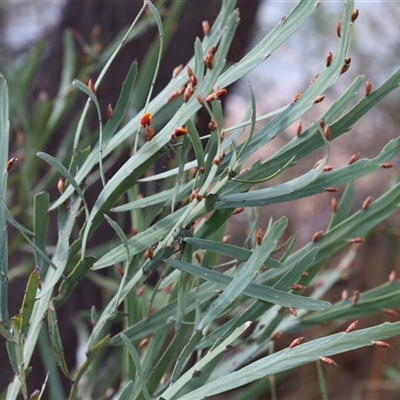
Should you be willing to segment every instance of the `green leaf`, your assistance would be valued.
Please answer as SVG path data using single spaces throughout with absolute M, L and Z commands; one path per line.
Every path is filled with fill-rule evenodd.
M 36 195 L 35 194 L 33 208 L 34 206 L 34 218 L 33 222 L 34 228 L 34 242 L 36 247 L 35 250 L 35 261 L 40 273 L 40 277 L 44 280 L 48 265 L 45 259 L 42 258 L 40 254 L 36 249 L 40 249 L 44 254 L 46 251 L 47 237 L 49 218 L 48 210 L 49 206 L 49 194 L 45 192 L 41 192 Z
M 265 376 L 279 373 L 319 359 L 337 354 L 364 347 L 373 345 L 374 341 L 386 339 L 400 334 L 400 322 L 396 323 L 386 323 L 374 327 L 348 333 L 342 332 L 302 344 L 293 348 L 287 348 L 254 362 L 239 370 L 215 380 L 190 393 L 179 398 L 182 400 L 196 400 L 203 397 L 225 392 L 240 387 L 256 380 L 265 378 Z
M 53 304 L 51 302 L 48 309 L 48 324 L 49 334 L 54 356 L 58 365 L 62 371 L 69 380 L 72 380 L 71 376 L 68 369 L 64 356 L 64 350 L 59 330 L 57 318 L 55 309 Z
M 38 289 L 40 273 L 39 275 L 39 269 L 35 267 L 35 270 L 30 274 L 27 285 L 26 287 L 20 312 L 22 320 L 21 327 L 21 333 L 24 333 L 28 327 L 32 313 L 35 301 L 36 294 Z

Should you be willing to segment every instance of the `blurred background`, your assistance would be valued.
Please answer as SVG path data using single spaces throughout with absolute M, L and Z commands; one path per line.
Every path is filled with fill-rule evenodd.
M 101 25 L 100 41 L 109 42 L 121 28 L 133 20 L 135 13 L 123 11 L 124 3 L 77 1 L 23 1 L 9 0 L 0 3 L 0 65 L 7 69 L 14 63 L 24 62 L 24 56 L 42 39 L 47 43 L 42 66 L 35 86 L 32 91 L 32 101 L 43 91 L 53 97 L 61 63 L 61 32 L 70 25 L 86 38 L 96 22 Z M 261 65 L 230 90 L 230 94 L 225 104 L 227 127 L 240 122 L 250 102 L 249 84 L 256 97 L 258 115 L 266 114 L 291 102 L 296 94 L 305 90 L 311 81 L 325 66 L 325 57 L 330 50 L 334 55 L 337 43 L 336 24 L 341 18 L 343 1 L 323 1 L 307 23 Z M 400 66 L 400 6 L 397 2 L 375 1 L 359 1 L 355 3 L 361 14 L 355 24 L 354 40 L 351 51 L 351 67 L 347 73 L 342 75 L 327 93 L 324 101 L 318 108 L 314 107 L 302 122 L 304 130 L 360 75 L 366 75 L 375 89 Z M 392 346 L 398 350 L 393 352 L 369 348 L 336 357 L 339 368 L 325 368 L 331 399 L 400 399 L 400 365 L 398 359 L 400 341 L 393 340 Z M 364 291 L 385 281 L 393 269 L 400 274 L 398 245 L 399 241 L 399 215 L 379 227 L 359 250 L 357 257 L 344 280 L 333 289 L 328 300 L 339 301 L 343 289 Z M 400 123 L 400 93 L 395 91 L 357 123 L 349 133 L 332 142 L 330 164 L 335 168 L 347 163 L 353 154 L 360 153 L 360 157 L 374 158 L 390 139 L 398 136 Z M 333 196 L 339 200 L 344 188 L 333 195 L 328 193 L 290 203 L 264 207 L 260 212 L 265 221 L 287 215 L 290 222 L 290 233 L 299 232 L 298 248 L 308 242 L 316 231 L 325 229 L 331 216 L 330 202 Z M 238 60 L 245 50 L 254 46 L 293 8 L 296 1 L 240 1 L 242 20 L 240 33 L 231 55 L 232 61 Z M 277 381 L 278 399 L 316 399 L 320 398 L 314 365 L 307 365 Z M 398 177 L 400 156 L 393 160 L 394 168 L 388 171 L 380 170 L 355 182 L 356 192 L 354 210 L 359 209 L 367 196 L 379 197 Z M 172 51 L 176 58 L 171 65 L 176 65 L 189 59 L 194 39 L 201 31 L 201 23 L 181 35 L 175 41 L 176 50 Z M 220 1 L 204 1 L 190 1 L 189 20 L 195 13 L 198 18 L 212 20 L 220 6 Z M 294 126 L 279 135 L 254 157 L 264 161 L 296 135 Z M 324 153 L 316 152 L 315 157 L 301 162 L 281 176 L 287 179 L 309 170 Z M 235 219 L 231 228 L 233 239 L 239 243 L 243 240 L 243 230 L 234 227 L 246 225 L 246 214 L 240 214 Z M 377 315 L 360 321 L 361 328 L 386 321 L 398 320 L 397 316 Z M 111 81 L 124 79 L 124 68 L 121 61 L 121 69 L 113 69 Z M 141 59 L 131 48 L 128 63 L 134 58 Z M 333 267 L 340 261 L 340 255 L 326 267 Z M 166 68 L 167 72 L 168 79 L 173 68 Z

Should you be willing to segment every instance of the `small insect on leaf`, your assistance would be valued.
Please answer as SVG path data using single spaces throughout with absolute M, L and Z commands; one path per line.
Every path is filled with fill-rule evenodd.
M 147 112 L 141 117 L 140 122 L 141 126 L 144 128 L 148 127 L 148 126 L 152 125 L 152 121 L 153 117 L 151 112 Z
M 325 190 L 325 191 L 333 193 L 338 191 L 338 188 L 336 187 L 330 187 L 326 189 Z
M 205 37 L 208 36 L 210 30 L 210 26 L 208 21 L 206 20 L 205 19 L 202 23 L 203 33 Z
M 328 365 L 334 366 L 338 366 L 338 364 L 330 358 L 326 357 L 320 357 L 320 360 Z
M 396 280 L 396 271 L 394 270 L 393 269 L 389 275 L 389 278 L 388 279 L 389 283 L 394 283 Z
M 389 169 L 393 167 L 393 164 L 391 163 L 384 163 L 379 166 L 384 169 Z
M 322 230 L 315 232 L 313 236 L 312 237 L 312 242 L 315 242 L 321 238 L 324 233 L 324 231 Z
M 298 284 L 293 284 L 291 287 L 292 290 L 301 290 L 305 289 L 305 286 Z
M 338 37 L 340 38 L 341 34 L 341 28 L 342 24 L 341 21 L 338 21 L 336 27 L 336 32 Z
M 89 79 L 88 83 L 87 85 L 92 92 L 96 95 L 96 89 L 94 83 L 92 79 Z
M 264 234 L 261 228 L 259 229 L 258 230 L 256 234 L 256 241 L 257 245 L 261 245 L 261 244 L 263 240 Z
M 332 198 L 331 201 L 331 209 L 333 213 L 336 213 L 338 208 L 338 203 L 336 199 L 337 198 Z
M 360 291 L 359 290 L 355 290 L 353 293 L 352 304 L 352 306 L 354 306 L 358 303 L 360 295 Z
M 113 108 L 111 104 L 110 103 L 107 107 L 106 114 L 108 119 L 111 119 L 114 113 L 114 112 Z
M 173 69 L 172 76 L 172 78 L 174 78 L 182 71 L 183 65 L 184 64 L 181 64 L 177 66 Z
M 391 347 L 387 342 L 381 341 L 374 341 L 373 344 L 379 347 L 386 348 Z
M 333 58 L 333 54 L 330 52 L 329 52 L 326 57 L 326 67 L 329 67 L 331 65 Z
M 326 124 L 325 119 L 323 119 L 320 121 L 320 125 L 321 129 L 324 129 L 325 125 Z
M 360 153 L 357 153 L 353 154 L 349 160 L 348 165 L 350 165 L 354 163 L 359 159 Z
M 364 201 L 362 205 L 362 210 L 367 210 L 369 207 L 373 199 L 373 197 L 372 196 L 368 196 Z
M 294 339 L 289 346 L 290 349 L 295 347 L 302 343 L 302 342 L 304 338 L 305 337 L 299 337 L 295 339 Z
M 314 100 L 314 104 L 317 104 L 323 101 L 325 97 L 325 95 L 321 95 L 319 96 Z
M 369 78 L 366 82 L 365 87 L 365 97 L 368 97 L 370 94 L 372 90 L 372 83 L 370 79 Z
M 61 195 L 62 193 L 63 195 L 65 184 L 64 178 L 60 177 L 57 184 L 57 189 Z
M 6 171 L 9 172 L 17 160 L 18 159 L 14 157 L 9 160 L 8 161 L 6 165 Z
M 291 307 L 289 307 L 289 310 L 291 314 L 295 317 L 297 317 L 297 312 L 295 308 Z
M 299 121 L 296 127 L 296 136 L 299 137 L 300 137 L 300 136 L 302 132 L 302 123 L 300 122 Z
M 359 14 L 359 9 L 355 8 L 351 13 L 351 22 L 353 22 L 358 18 Z
M 346 328 L 345 333 L 349 333 L 355 330 L 359 321 L 357 320 L 353 322 Z

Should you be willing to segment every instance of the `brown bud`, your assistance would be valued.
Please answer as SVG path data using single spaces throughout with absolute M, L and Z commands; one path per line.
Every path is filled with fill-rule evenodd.
M 338 366 L 338 364 L 330 358 L 326 357 L 320 357 L 320 360 L 325 363 L 332 366 Z
M 389 278 L 388 279 L 389 283 L 394 283 L 396 279 L 396 271 L 394 270 L 393 269 L 389 275 Z
M 110 103 L 107 107 L 106 114 L 108 119 L 111 119 L 113 115 L 114 111 L 112 106 Z
M 326 57 L 326 67 L 329 67 L 330 66 L 333 59 L 333 54 L 330 52 L 329 52 Z
M 174 133 L 171 135 L 170 140 L 173 140 L 179 137 L 187 135 L 189 133 L 187 129 L 184 127 L 178 127 L 174 129 Z
M 208 127 L 210 130 L 211 131 L 216 131 L 217 129 L 217 125 L 215 120 L 211 119 L 208 125 Z
M 357 153 L 353 154 L 349 160 L 348 165 L 350 165 L 354 163 L 359 159 L 360 153 Z
M 312 242 L 315 242 L 321 238 L 324 233 L 324 231 L 322 230 L 315 232 L 313 236 L 312 237 Z
M 372 90 L 372 83 L 370 79 L 369 78 L 366 82 L 365 87 L 365 97 L 368 97 L 370 94 Z
M 379 347 L 386 348 L 391 347 L 387 342 L 381 341 L 374 341 L 373 344 Z
M 148 126 L 152 125 L 152 117 L 153 119 L 152 113 L 148 112 L 141 117 L 140 122 L 141 126 L 144 128 L 148 127 Z
M 357 320 L 353 322 L 346 328 L 345 333 L 349 333 L 355 330 L 359 321 Z
M 324 130 L 324 134 L 327 140 L 329 141 L 331 136 L 331 131 L 329 125 L 325 125 Z
M 304 277 L 308 277 L 309 275 L 310 274 L 306 271 L 302 273 L 301 276 Z
M 189 66 L 187 66 L 187 73 L 189 78 L 194 74 L 192 68 Z
M 313 169 L 317 168 L 321 163 L 323 160 L 324 159 L 321 159 L 319 160 L 314 164 Z
M 194 92 L 194 91 L 193 87 L 189 84 L 188 84 L 184 91 L 183 98 L 185 103 L 189 101 L 189 100 L 192 96 Z
M 225 235 L 222 240 L 222 243 L 228 243 L 230 241 L 231 237 L 231 235 Z
M 384 309 L 383 311 L 387 314 L 391 316 L 397 317 L 398 316 L 398 312 L 396 310 L 392 309 Z
M 327 165 L 322 169 L 326 172 L 328 172 L 332 170 L 334 168 L 332 166 L 328 165 Z
M 185 87 L 182 87 L 178 89 L 173 92 L 172 93 L 170 96 L 168 100 L 170 101 L 175 99 L 179 97 L 185 90 Z
M 359 9 L 356 8 L 352 10 L 351 15 L 351 21 L 353 22 L 358 18 L 359 14 Z
M 309 86 L 313 85 L 315 81 L 319 78 L 320 74 L 318 74 L 310 81 Z
M 301 290 L 305 289 L 305 286 L 298 284 L 293 284 L 291 287 L 292 290 Z
M 298 101 L 301 97 L 303 95 L 299 94 L 296 94 L 293 101 L 294 103 Z
M 152 247 L 150 247 L 145 251 L 144 256 L 146 258 L 152 259 L 154 255 L 154 251 Z
M 347 290 L 343 290 L 341 294 L 341 297 L 342 301 L 346 301 L 348 299 L 349 295 Z
M 138 347 L 140 348 L 138 349 L 142 349 L 144 348 L 148 345 L 149 339 L 150 338 L 145 338 L 141 340 Z
M 14 157 L 9 160 L 8 161 L 6 165 L 6 171 L 9 172 L 17 160 L 18 159 Z
M 330 187 L 326 189 L 324 189 L 326 190 L 324 191 L 331 192 L 333 193 L 338 191 L 338 188 L 334 187 Z
M 297 317 L 297 312 L 295 308 L 291 307 L 289 307 L 289 310 L 291 314 L 295 317 Z
M 208 51 L 204 59 L 205 64 L 208 69 L 212 69 L 214 60 L 214 57 L 216 53 L 216 49 L 215 47 L 211 47 Z
M 96 89 L 94 83 L 92 79 L 89 79 L 88 83 L 87 85 L 92 92 L 96 95 Z
M 232 215 L 236 215 L 241 213 L 246 209 L 242 207 L 243 208 L 236 208 L 232 213 Z
M 60 194 L 63 194 L 64 190 L 65 182 L 63 178 L 61 177 L 60 177 L 57 184 L 57 188 Z
M 295 347 L 302 343 L 302 342 L 304 338 L 305 337 L 299 337 L 295 339 L 294 339 L 289 346 L 290 349 Z
M 201 264 L 202 258 L 200 254 L 196 252 L 194 255 L 196 260 L 198 264 Z
M 172 78 L 174 78 L 182 71 L 183 65 L 184 64 L 181 64 L 177 66 L 173 69 L 172 76 Z
M 191 203 L 194 200 L 199 193 L 200 189 L 198 188 L 196 188 L 191 194 L 189 200 Z
M 355 290 L 353 293 L 352 304 L 352 306 L 354 306 L 358 303 L 360 295 L 360 291 L 359 290 Z
M 279 340 L 282 336 L 283 335 L 283 331 L 277 331 L 273 336 L 272 334 L 271 340 L 276 341 L 274 340 Z
M 340 74 L 345 74 L 343 73 L 347 72 L 350 67 L 350 64 L 347 64 L 345 63 L 342 68 Z
M 337 212 L 338 204 L 336 198 L 332 198 L 331 201 L 331 209 L 333 213 L 336 213 Z
M 117 265 L 116 269 L 119 275 L 122 276 L 124 275 L 124 271 L 122 267 L 118 266 Z
M 155 134 L 155 131 L 153 126 L 152 125 L 150 126 L 145 127 L 145 132 L 147 140 L 147 141 L 151 141 L 153 138 Z
M 197 78 L 194 74 L 190 76 L 188 85 L 192 86 L 194 89 L 197 85 Z
M 145 287 L 143 286 L 141 287 L 139 287 L 136 292 L 136 297 L 138 298 L 142 296 L 145 291 Z
M 319 96 L 314 100 L 314 104 L 317 104 L 323 101 L 325 97 L 325 95 L 321 95 Z
M 336 27 L 336 32 L 338 37 L 340 38 L 341 34 L 341 28 L 342 24 L 341 21 L 338 21 Z
M 351 62 L 351 57 L 346 57 L 344 60 L 345 64 L 350 64 Z
M 320 125 L 321 129 L 324 129 L 326 122 L 325 124 L 325 119 L 323 119 L 320 121 Z
M 302 123 L 300 122 L 299 121 L 296 127 L 296 136 L 299 137 L 301 135 L 302 131 Z
M 389 169 L 393 167 L 393 164 L 391 163 L 384 163 L 380 165 L 380 167 L 385 169 Z
M 263 240 L 264 235 L 262 230 L 261 228 L 257 231 L 256 236 L 256 242 L 258 245 L 262 245 L 261 244 Z
M 210 30 L 210 26 L 208 21 L 206 20 L 202 22 L 203 33 L 205 37 L 208 36 Z
M 197 193 L 195 196 L 196 200 L 200 202 L 201 200 L 202 202 L 203 196 L 199 193 Z
M 365 242 L 365 239 L 361 237 L 357 237 L 350 239 L 349 242 L 352 243 L 361 243 Z
M 364 201 L 362 205 L 362 210 L 367 210 L 369 207 L 373 199 L 373 197 L 372 196 L 368 196 Z

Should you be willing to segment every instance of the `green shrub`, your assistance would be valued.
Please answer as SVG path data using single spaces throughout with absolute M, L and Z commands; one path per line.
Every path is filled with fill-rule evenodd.
M 4 336 L 15 378 L 2 398 L 15 399 L 21 388 L 24 398 L 29 398 L 26 382 L 31 355 L 37 345 L 40 332 L 50 341 L 53 353 L 43 353 L 44 364 L 49 368 L 50 394 L 54 397 L 63 393 L 56 377 L 63 372 L 71 381 L 69 398 L 168 399 L 199 399 L 241 387 L 238 398 L 254 398 L 259 390 L 267 390 L 262 379 L 310 362 L 317 362 L 322 395 L 327 397 L 320 361 L 334 366 L 333 355 L 370 345 L 387 346 L 382 340 L 400 334 L 400 323 L 387 323 L 358 331 L 352 323 L 346 332 L 333 333 L 301 343 L 304 329 L 373 314 L 398 306 L 400 281 L 392 281 L 332 304 L 321 299 L 342 276 L 342 265 L 327 272 L 323 284 L 316 283 L 322 267 L 338 252 L 346 251 L 345 263 L 355 255 L 357 245 L 379 224 L 399 209 L 400 190 L 398 182 L 364 208 L 350 215 L 354 192 L 353 181 L 385 166 L 400 152 L 400 138 L 388 142 L 375 159 L 362 159 L 328 172 L 329 143 L 350 130 L 351 126 L 400 84 L 400 69 L 371 93 L 363 75 L 357 78 L 315 122 L 264 162 L 256 161 L 246 172 L 241 172 L 243 164 L 254 153 L 324 99 L 324 93 L 345 72 L 356 15 L 353 0 L 345 3 L 340 36 L 333 59 L 310 86 L 289 105 L 256 119 L 254 95 L 241 125 L 225 127 L 221 103 L 224 90 L 262 62 L 308 19 L 319 2 L 302 0 L 265 38 L 238 63 L 227 68 L 225 58 L 240 18 L 234 1 L 225 1 L 209 35 L 195 41 L 195 55 L 188 63 L 194 73 L 190 79 L 186 67 L 152 100 L 151 82 L 156 79 L 164 38 L 161 18 L 155 6 L 147 0 L 142 9 L 149 8 L 161 34 L 158 50 L 149 52 L 156 66 L 154 76 L 144 73 L 147 79 L 136 81 L 136 63 L 132 64 L 117 104 L 105 125 L 95 91 L 125 40 L 103 51 L 106 57 L 96 57 L 76 75 L 81 78 L 96 67 L 104 67 L 96 82 L 88 85 L 74 79 L 75 91 L 71 92 L 73 46 L 71 33 L 66 33 L 64 70 L 57 98 L 52 102 L 43 98 L 31 114 L 24 103 L 43 48 L 38 48 L 17 74 L 18 82 L 9 100 L 5 77 L 0 77 L 0 157 L 3 170 L 0 187 L 1 207 L 0 333 Z M 338 205 L 334 205 L 329 228 L 316 234 L 311 242 L 294 252 L 296 236 L 282 243 L 288 220 L 284 217 L 260 229 L 256 210 L 263 205 L 290 201 L 328 191 L 333 192 L 344 183 L 348 185 Z M 87 276 L 107 293 L 107 304 L 77 316 L 76 329 L 86 348 L 86 359 L 77 371 L 71 371 L 65 362 L 56 311 Z M 25 145 L 26 157 L 18 172 L 11 174 L 7 190 L 8 169 L 9 108 L 32 132 Z M 81 116 L 72 125 L 55 157 L 41 151 L 74 103 L 80 90 L 89 97 Z M 230 216 L 243 207 L 256 212 L 247 214 L 250 232 L 241 247 L 223 242 Z M 297 178 L 270 186 L 267 182 L 322 147 L 326 154 L 320 164 Z M 30 272 L 20 313 L 10 318 L 7 303 L 7 277 Z M 103 221 L 107 221 L 119 239 L 94 248 L 87 245 Z M 86 147 L 90 140 L 85 120 L 91 109 L 99 116 L 98 140 L 93 148 Z M 213 126 L 208 137 L 199 137 L 195 123 L 199 109 L 206 108 Z M 126 118 L 133 87 L 145 94 L 145 107 L 132 118 Z M 55 248 L 48 246 L 49 214 L 58 209 L 58 238 Z M 300 331 L 297 340 L 274 354 L 272 345 L 280 334 Z M 132 155 L 111 177 L 106 177 L 120 155 L 121 142 L 132 146 Z M 85 199 L 86 189 L 100 179 L 103 187 L 90 208 Z M 11 252 L 24 251 L 23 262 L 9 273 L 7 246 Z M 48 190 L 60 177 L 60 197 L 50 206 Z M 153 168 L 156 161 L 168 154 L 172 167 L 161 173 Z M 39 177 L 38 158 L 52 166 L 46 176 Z M 172 93 L 185 87 L 186 102 L 170 99 Z M 19 231 L 8 245 L 6 225 L 11 224 Z M 155 286 L 146 285 L 146 281 L 156 270 L 160 275 Z M 125 233 L 127 220 L 137 233 L 131 238 Z M 119 333 L 111 335 L 111 328 L 123 325 Z M 126 37 L 134 37 L 136 20 Z M 247 126 L 250 130 L 243 143 L 239 144 Z M 89 333 L 82 321 L 94 324 Z M 274 396 L 274 379 L 267 382 Z M 107 278 L 97 271 L 109 268 Z M 27 241 L 33 252 L 25 248 L 21 238 Z M 35 397 L 40 399 L 47 383 Z M 357 96 L 366 84 L 367 93 Z M 142 198 L 139 187 L 147 190 Z

